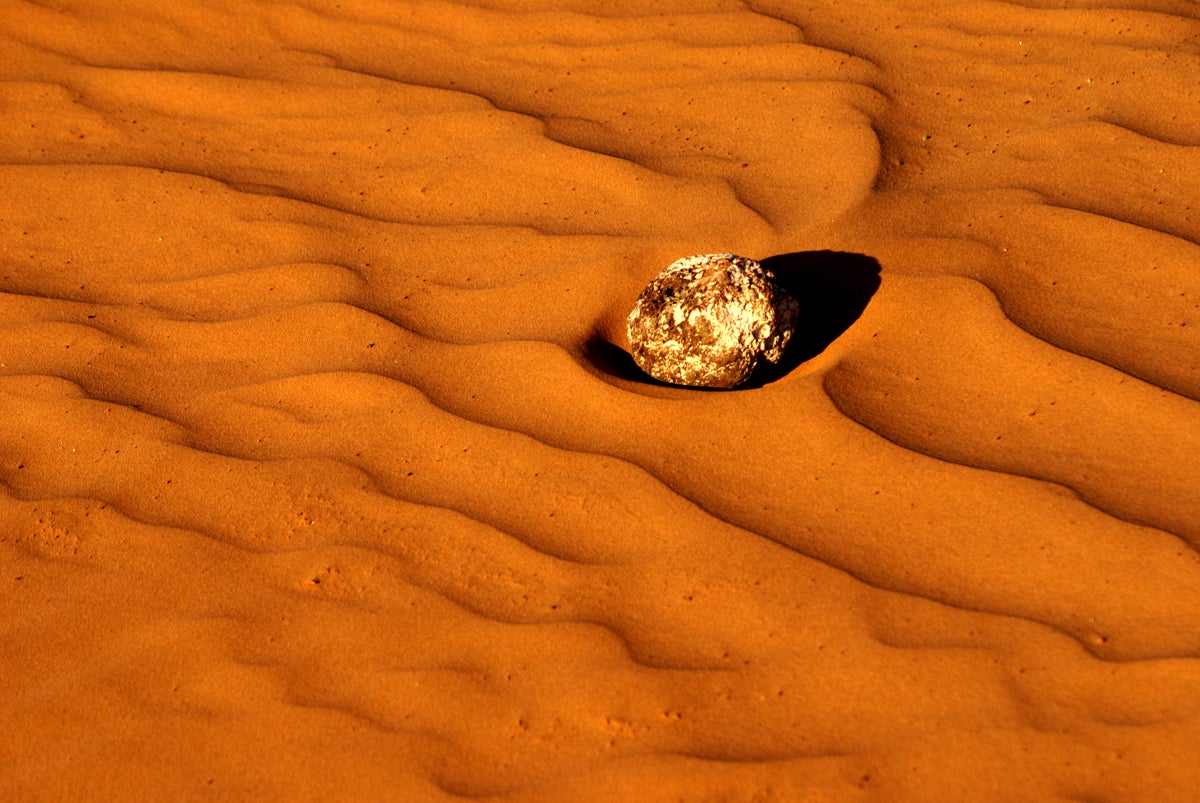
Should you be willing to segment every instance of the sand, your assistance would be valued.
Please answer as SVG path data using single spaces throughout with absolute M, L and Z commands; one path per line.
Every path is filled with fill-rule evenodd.
M 0 799 L 653 800 L 1195 800 L 1200 786 L 1200 6 L 1185 0 L 970 2 L 619 2 L 484 0 L 474 5 L 356 0 L 7 0 L 0 9 L 0 688 Z M 805 317 L 790 364 L 742 391 L 708 392 L 663 386 L 638 375 L 624 350 L 624 319 L 644 284 L 675 258 L 725 251 L 769 261 L 801 296 Z

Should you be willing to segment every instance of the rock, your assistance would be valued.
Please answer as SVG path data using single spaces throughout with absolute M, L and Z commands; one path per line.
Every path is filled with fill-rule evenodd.
M 774 276 L 756 261 L 731 254 L 705 254 L 683 258 L 670 265 L 643 290 L 626 322 L 634 362 L 647 374 L 664 382 L 691 387 L 732 388 L 744 382 L 762 361 L 779 362 L 795 328 L 799 308 L 795 299 L 776 283 Z

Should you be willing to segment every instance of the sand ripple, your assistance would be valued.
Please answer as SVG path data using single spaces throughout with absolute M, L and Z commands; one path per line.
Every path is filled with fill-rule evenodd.
M 0 650 L 3 798 L 122 796 L 562 800 L 1029 799 L 1187 799 L 1200 783 L 1191 752 L 1200 734 L 1200 207 L 1199 23 L 1193 3 L 982 3 L 944 7 L 855 3 L 670 4 L 652 15 L 639 3 L 146 2 L 14 2 L 1 19 L 0 162 Z M 820 250 L 832 277 L 875 259 L 883 279 L 863 309 L 832 291 L 820 313 L 853 324 L 789 374 L 752 391 L 708 394 L 648 384 L 621 360 L 623 318 L 643 284 L 677 256 L 719 250 L 760 258 Z

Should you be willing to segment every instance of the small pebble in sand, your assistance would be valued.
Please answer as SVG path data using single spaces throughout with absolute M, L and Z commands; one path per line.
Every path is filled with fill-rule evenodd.
M 634 362 L 647 374 L 664 382 L 691 387 L 732 388 L 742 384 L 763 360 L 776 364 L 782 357 L 796 324 L 799 305 L 757 261 L 731 254 L 708 254 L 685 257 L 670 265 L 644 288 L 626 322 Z

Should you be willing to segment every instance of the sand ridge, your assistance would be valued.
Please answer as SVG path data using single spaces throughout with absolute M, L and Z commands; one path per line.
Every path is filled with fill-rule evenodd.
M 1200 784 L 1192 754 L 1200 726 L 1200 285 L 1199 20 L 1194 3 L 1160 0 L 1122 3 L 668 3 L 510 2 L 458 3 L 13 0 L 0 15 L 0 117 L 0 520 L 0 724 L 0 794 L 13 801 L 66 797 L 639 800 L 1191 800 Z M 716 394 L 651 384 L 622 361 L 624 318 L 645 282 L 680 255 L 730 251 L 825 275 L 807 361 L 758 388 Z

